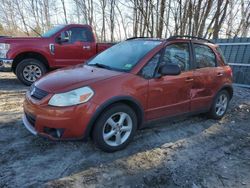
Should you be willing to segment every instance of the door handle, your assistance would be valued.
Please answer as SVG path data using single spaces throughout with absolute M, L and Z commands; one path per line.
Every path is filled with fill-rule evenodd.
M 190 82 L 194 80 L 193 78 L 188 78 L 184 81 L 189 82 Z
M 55 46 L 52 42 L 51 44 L 49 44 L 50 53 L 53 55 L 55 54 Z
M 83 46 L 83 49 L 90 49 L 92 47 L 88 46 Z
M 217 75 L 218 77 L 223 76 L 223 73 L 218 73 Z

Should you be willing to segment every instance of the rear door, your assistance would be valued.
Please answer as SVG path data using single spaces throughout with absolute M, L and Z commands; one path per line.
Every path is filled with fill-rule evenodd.
M 62 31 L 61 35 L 68 36 L 69 39 L 68 42 L 58 43 L 55 44 L 54 57 L 55 61 L 55 65 L 59 67 L 79 64 L 84 62 L 96 54 L 96 44 L 92 32 L 89 28 L 81 27 L 73 27 L 63 32 Z
M 156 119 L 168 116 L 172 116 L 188 112 L 190 111 L 190 92 L 193 82 L 193 73 L 191 64 L 190 47 L 189 42 L 177 42 L 179 43 L 174 43 L 167 46 L 163 49 L 158 68 L 164 64 L 178 64 L 181 68 L 182 71 L 180 75 L 170 76 L 163 76 L 159 77 L 156 69 L 156 73 L 153 78 L 149 79 L 148 94 L 148 107 L 146 111 L 146 116 L 147 120 Z M 153 69 L 149 62 L 144 68 L 149 70 Z
M 208 110 L 212 101 L 214 93 L 215 93 L 215 88 L 216 80 L 220 78 L 215 74 L 217 74 L 216 67 L 217 67 L 216 56 L 213 50 L 208 46 L 204 44 L 198 43 L 193 43 L 193 48 L 195 63 L 196 68 L 194 72 L 194 83 L 191 92 L 191 111 L 199 111 Z

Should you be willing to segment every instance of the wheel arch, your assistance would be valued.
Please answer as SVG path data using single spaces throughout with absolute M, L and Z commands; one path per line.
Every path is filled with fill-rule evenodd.
M 229 84 L 222 86 L 217 93 L 223 90 L 226 90 L 228 92 L 230 99 L 231 100 L 233 96 L 233 89 L 232 85 L 227 85 Z
M 228 92 L 230 99 L 231 100 L 233 96 L 233 88 L 231 84 L 226 84 L 224 85 L 217 90 L 217 92 L 215 92 L 214 97 L 213 95 L 212 100 L 209 107 L 210 110 L 212 106 L 216 99 L 217 94 L 221 91 L 224 90 L 226 90 Z
M 144 120 L 144 113 L 143 108 L 139 101 L 130 96 L 117 96 L 119 97 L 114 97 L 110 99 L 101 105 L 100 106 L 92 117 L 87 127 L 84 135 L 84 139 L 87 139 L 91 134 L 94 127 L 96 121 L 105 110 L 106 110 L 111 106 L 115 104 L 120 103 L 127 105 L 132 108 L 135 112 L 137 117 L 138 123 L 138 128 L 141 128 L 142 125 Z
M 28 58 L 32 58 L 36 59 L 40 61 L 45 65 L 48 70 L 49 68 L 49 64 L 47 58 L 45 56 L 38 52 L 30 52 L 26 51 L 28 52 L 22 52 L 17 55 L 16 56 L 13 61 L 12 70 L 15 73 L 17 65 L 23 60 Z

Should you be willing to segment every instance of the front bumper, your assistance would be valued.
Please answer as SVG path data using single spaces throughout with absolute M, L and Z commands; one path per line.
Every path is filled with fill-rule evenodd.
M 90 102 L 70 107 L 56 107 L 48 106 L 47 100 L 48 102 L 50 95 L 41 101 L 34 100 L 29 94 L 26 94 L 26 98 L 23 105 L 24 109 L 23 123 L 27 130 L 33 134 L 49 138 L 53 140 L 63 140 L 76 139 L 80 139 L 84 138 L 87 128 L 92 117 L 94 113 L 99 106 L 94 103 L 90 103 Z M 60 133 L 59 137 L 57 133 Z
M 11 71 L 12 68 L 13 60 L 11 59 L 0 58 L 0 71 L 2 71 L 6 72 Z
M 25 114 L 24 114 L 22 118 L 23 123 L 27 130 L 29 130 L 29 133 L 30 131 L 33 135 L 37 135 L 37 132 L 34 127 L 28 120 Z

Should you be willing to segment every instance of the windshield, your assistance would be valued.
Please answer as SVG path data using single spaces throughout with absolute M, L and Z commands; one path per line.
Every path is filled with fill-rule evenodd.
M 53 35 L 65 27 L 65 25 L 60 25 L 56 26 L 46 32 L 42 35 L 42 37 L 47 38 L 51 37 Z
M 125 41 L 117 44 L 106 50 L 95 57 L 91 60 L 89 61 L 88 65 L 97 66 L 103 68 L 111 69 L 121 71 L 128 71 L 132 69 L 138 62 L 138 61 L 150 51 L 162 42 L 160 41 L 155 41 L 135 40 L 128 40 L 130 41 Z

